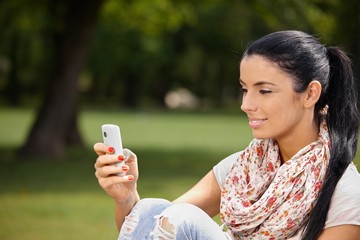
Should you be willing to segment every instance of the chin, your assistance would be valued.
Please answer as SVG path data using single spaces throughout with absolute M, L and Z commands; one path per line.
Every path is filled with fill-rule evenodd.
M 259 131 L 254 131 L 253 129 L 252 133 L 253 137 L 259 139 L 270 139 L 274 137 L 269 134 L 264 133 Z

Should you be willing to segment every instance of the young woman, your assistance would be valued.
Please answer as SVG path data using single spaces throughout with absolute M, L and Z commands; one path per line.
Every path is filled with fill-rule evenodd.
M 98 156 L 95 166 L 100 185 L 116 202 L 116 223 L 120 231 L 119 240 L 132 239 L 199 239 L 203 240 L 242 239 L 313 239 L 330 240 L 334 239 L 351 240 L 360 240 L 360 175 L 352 162 L 357 149 L 359 116 L 357 105 L 357 92 L 350 60 L 344 52 L 336 47 L 325 47 L 313 37 L 301 31 L 282 31 L 267 35 L 251 44 L 245 51 L 240 64 L 240 82 L 243 92 L 241 109 L 247 114 L 254 138 L 246 149 L 231 155 L 219 163 L 198 183 L 186 193 L 172 202 L 160 199 L 140 199 L 136 186 L 138 175 L 137 158 L 129 149 L 124 156 L 104 155 L 112 152 L 113 148 L 97 142 L 94 147 Z M 211 218 L 219 213 L 228 230 L 224 232 Z M 112 165 L 118 161 L 126 161 L 126 167 L 118 169 Z M 115 176 L 120 172 L 127 172 L 125 177 Z

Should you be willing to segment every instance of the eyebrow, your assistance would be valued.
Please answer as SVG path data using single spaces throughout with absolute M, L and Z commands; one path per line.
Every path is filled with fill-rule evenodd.
M 275 86 L 277 85 L 271 82 L 264 81 L 260 81 L 258 82 L 257 82 L 253 85 L 255 86 L 270 85 Z M 239 78 L 240 83 L 244 85 L 246 85 L 246 83 L 240 79 Z

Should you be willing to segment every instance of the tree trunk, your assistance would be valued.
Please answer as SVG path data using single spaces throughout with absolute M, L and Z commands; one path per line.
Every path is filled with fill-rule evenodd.
M 84 2 L 77 0 L 55 0 L 49 14 L 52 19 L 52 33 L 54 44 L 54 57 L 53 66 L 49 80 L 44 100 L 38 113 L 37 117 L 26 142 L 19 152 L 22 157 L 31 156 L 43 156 L 54 157 L 63 155 L 65 153 L 67 144 L 75 144 L 82 145 L 81 135 L 77 125 L 78 79 L 85 65 L 91 37 L 95 27 L 97 16 L 101 6 L 102 0 L 89 0 Z
M 360 13 L 359 15 L 360 7 L 360 2 L 357 0 L 348 0 L 345 5 L 343 2 L 339 1 L 334 11 L 338 20 L 337 27 L 335 30 L 334 36 L 337 36 L 336 40 L 342 44 L 336 43 L 336 45 L 342 46 L 350 55 L 352 59 L 354 68 L 354 74 L 358 80 L 360 77 L 360 34 L 359 30 L 360 26 Z M 360 86 L 358 83 L 358 92 L 360 92 Z M 359 105 L 360 103 L 360 99 L 358 99 Z
M 10 44 L 10 55 L 9 53 L 11 64 L 11 68 L 10 68 L 8 80 L 5 87 L 5 94 L 7 102 L 12 106 L 18 106 L 20 103 L 20 94 L 21 88 L 18 77 L 19 67 L 18 50 L 20 38 L 19 38 L 18 34 L 14 33 L 12 36 L 12 40 Z
M 138 107 L 139 92 L 139 88 L 140 78 L 138 73 L 130 72 L 123 78 L 124 82 L 126 91 L 125 91 L 123 96 L 120 100 L 120 104 L 121 103 L 127 107 L 134 108 Z

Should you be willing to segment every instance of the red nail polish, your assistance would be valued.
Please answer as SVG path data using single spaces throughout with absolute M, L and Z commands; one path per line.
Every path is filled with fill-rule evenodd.
M 128 176 L 128 180 L 130 181 L 134 180 L 134 177 L 132 176 Z
M 119 155 L 118 158 L 119 161 L 121 161 L 125 160 L 125 157 L 123 155 Z
M 122 166 L 122 170 L 125 171 L 129 170 L 128 169 L 128 167 L 126 166 Z
M 110 153 L 114 153 L 115 151 L 116 150 L 112 147 L 109 147 L 108 150 Z

